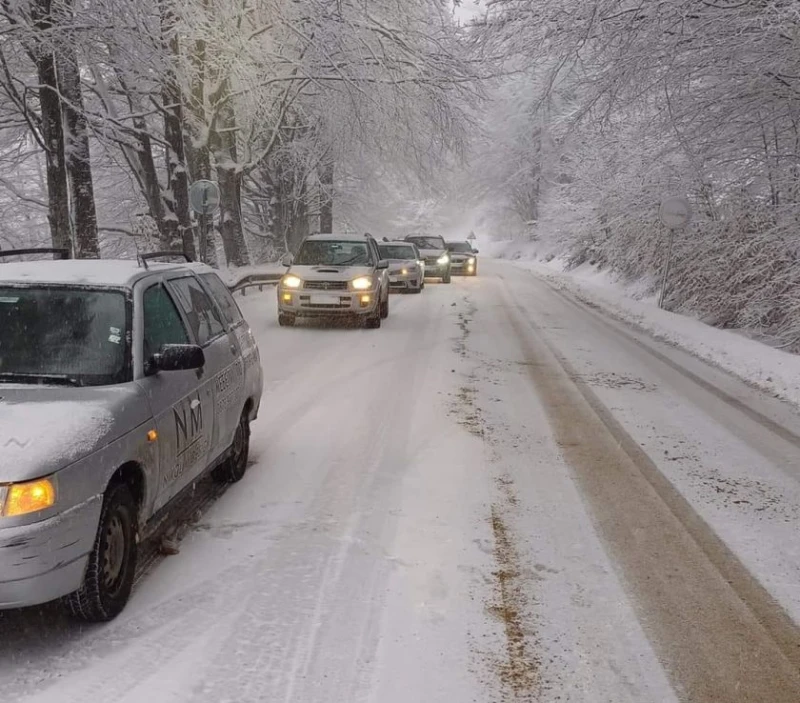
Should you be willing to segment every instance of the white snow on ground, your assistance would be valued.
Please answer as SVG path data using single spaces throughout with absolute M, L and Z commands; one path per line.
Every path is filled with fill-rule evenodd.
M 751 384 L 795 405 L 800 407 L 800 356 L 789 354 L 733 332 L 712 327 L 696 319 L 659 309 L 655 297 L 643 298 L 640 287 L 621 284 L 609 273 L 586 264 L 570 271 L 564 271 L 564 261 L 556 257 L 547 262 L 541 259 L 535 243 L 493 242 L 486 246 L 487 252 L 497 257 L 510 260 L 517 266 L 534 272 L 554 285 L 567 290 L 585 302 L 597 305 L 610 314 L 643 330 L 659 339 L 682 348 Z
M 504 263 L 486 261 L 480 277 L 427 287 L 421 296 L 391 296 L 392 313 L 380 331 L 302 324 L 287 330 L 277 326 L 274 289 L 238 298 L 260 346 L 266 386 L 259 417 L 253 426 L 251 468 L 197 522 L 181 543 L 181 553 L 163 561 L 140 581 L 125 612 L 112 624 L 82 629 L 51 614 L 19 613 L 0 617 L 0 698 L 26 703 L 257 703 L 276 700 L 291 703 L 383 703 L 535 700 L 543 703 L 673 703 L 677 698 L 636 602 L 598 533 L 594 519 L 552 430 L 546 404 L 530 380 L 529 360 L 511 329 L 509 313 L 531 321 L 565 357 L 692 506 L 787 609 L 800 614 L 800 553 L 796 538 L 800 499 L 794 450 L 618 333 L 621 327 L 562 299 L 534 276 Z M 526 642 L 522 669 L 535 679 L 537 690 L 517 695 L 503 677 L 511 647 L 501 611 L 509 589 Z M 494 515 L 501 515 L 512 545 L 510 562 L 500 561 Z M 704 369 L 709 383 L 725 385 L 723 374 L 688 356 Z M 498 579 L 502 572 L 513 581 L 504 594 Z

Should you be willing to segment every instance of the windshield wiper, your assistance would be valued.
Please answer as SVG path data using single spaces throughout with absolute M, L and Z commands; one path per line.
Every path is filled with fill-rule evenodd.
M 76 378 L 63 374 L 44 374 L 28 373 L 6 372 L 0 372 L 0 382 L 21 383 L 48 384 L 65 385 L 79 387 L 83 384 Z

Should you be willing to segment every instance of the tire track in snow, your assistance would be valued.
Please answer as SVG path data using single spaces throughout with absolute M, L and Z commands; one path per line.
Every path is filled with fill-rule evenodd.
M 538 328 L 513 301 L 503 285 L 506 314 L 524 353 L 527 371 L 549 415 L 551 427 L 593 513 L 595 524 L 615 559 L 635 603 L 640 621 L 660 656 L 677 691 L 686 700 L 696 703 L 725 701 L 795 703 L 800 699 L 800 632 L 798 628 L 662 474 L 567 363 L 549 343 Z

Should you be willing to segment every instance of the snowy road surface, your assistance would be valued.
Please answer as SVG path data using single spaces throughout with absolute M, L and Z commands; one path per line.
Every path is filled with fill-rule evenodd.
M 243 306 L 260 342 L 267 384 L 261 414 L 253 429 L 253 462 L 247 476 L 207 509 L 182 541 L 181 554 L 159 561 L 139 584 L 126 611 L 111 625 L 78 628 L 50 609 L 0 615 L 0 700 L 17 702 L 402 703 L 521 701 L 600 703 L 726 702 L 797 703 L 800 697 L 800 445 L 798 418 L 790 409 L 690 357 L 606 318 L 511 265 L 485 260 L 479 278 L 430 285 L 422 295 L 393 297 L 391 318 L 377 331 L 307 325 L 278 329 L 273 291 L 243 299 Z

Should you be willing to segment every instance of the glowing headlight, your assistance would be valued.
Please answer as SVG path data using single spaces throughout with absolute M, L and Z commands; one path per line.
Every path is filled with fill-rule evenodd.
M 449 257 L 447 254 L 443 254 L 436 262 L 440 265 L 446 265 L 449 261 Z
M 296 289 L 301 287 L 303 282 L 301 279 L 296 276 L 292 275 L 288 275 L 282 278 L 282 285 L 287 288 Z
M 1 514 L 6 517 L 18 516 L 40 511 L 51 507 L 55 504 L 56 496 L 55 484 L 49 479 L 46 478 L 24 483 L 13 484 L 7 487 L 5 499 Z
M 408 275 L 408 269 L 404 268 L 401 272 L 402 275 Z
M 353 290 L 367 290 L 373 288 L 373 279 L 368 276 L 365 276 L 354 279 L 351 283 Z
M 468 260 L 468 264 L 470 265 L 474 265 L 475 261 L 475 259 L 474 257 L 470 257 Z

